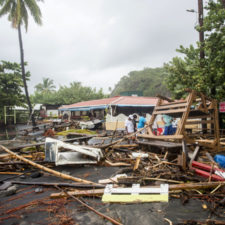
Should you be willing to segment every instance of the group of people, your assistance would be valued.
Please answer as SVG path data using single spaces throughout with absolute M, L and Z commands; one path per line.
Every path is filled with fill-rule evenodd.
M 140 129 L 144 128 L 144 127 L 146 123 L 146 119 L 144 114 L 143 114 L 139 117 L 138 126 L 137 123 L 137 115 L 135 114 L 133 115 L 129 115 L 126 121 L 125 122 L 125 129 L 127 134 L 131 134 L 135 132 Z M 134 136 L 132 137 L 131 138 L 131 139 L 135 140 L 135 136 Z
M 137 123 L 137 115 L 135 114 L 131 115 L 130 114 L 125 122 L 125 129 L 127 134 L 131 134 L 137 131 L 138 130 L 140 130 L 140 133 L 144 133 L 144 128 L 146 124 L 146 121 L 145 114 L 143 114 L 139 117 L 138 124 Z M 163 135 L 172 135 L 176 132 L 176 128 L 172 126 L 172 122 L 174 121 L 174 118 L 168 115 L 163 114 L 161 118 L 164 125 L 164 128 Z M 132 138 L 135 139 L 135 137 Z

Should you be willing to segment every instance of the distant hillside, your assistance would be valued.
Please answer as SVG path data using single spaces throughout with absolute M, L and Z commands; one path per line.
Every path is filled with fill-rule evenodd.
M 141 91 L 143 92 L 143 96 L 155 96 L 158 94 L 165 96 L 170 96 L 170 93 L 165 84 L 165 78 L 167 74 L 164 68 L 146 68 L 140 71 L 134 71 L 130 72 L 127 76 L 123 76 L 120 80 L 115 86 L 111 94 L 111 96 L 115 96 L 120 94 L 121 92 L 130 91 Z

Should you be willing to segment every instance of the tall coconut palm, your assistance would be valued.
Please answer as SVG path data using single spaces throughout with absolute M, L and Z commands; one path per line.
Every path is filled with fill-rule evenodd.
M 47 78 L 43 78 L 43 82 L 36 85 L 35 88 L 37 92 L 40 92 L 44 94 L 47 94 L 54 91 L 56 87 L 55 86 L 53 83 L 55 82 L 51 79 Z
M 41 12 L 39 6 L 37 5 L 37 1 L 43 1 L 41 0 L 0 0 L 0 17 L 7 14 L 8 15 L 8 19 L 11 23 L 13 28 L 17 29 L 18 31 L 19 42 L 20 52 L 21 67 L 22 73 L 22 77 L 24 85 L 25 92 L 29 109 L 29 112 L 32 119 L 32 123 L 34 127 L 36 125 L 35 120 L 32 112 L 32 108 L 30 100 L 27 86 L 25 73 L 24 58 L 23 43 L 22 41 L 21 26 L 24 25 L 27 32 L 28 24 L 28 12 L 30 12 L 30 14 L 33 18 L 36 23 L 40 25 L 42 24 L 41 17 Z

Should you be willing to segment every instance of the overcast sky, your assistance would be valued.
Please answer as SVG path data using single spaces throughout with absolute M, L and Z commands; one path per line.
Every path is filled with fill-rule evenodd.
M 159 67 L 179 54 L 175 50 L 181 45 L 188 46 L 195 43 L 198 39 L 198 33 L 193 29 L 197 22 L 197 14 L 185 12 L 188 8 L 197 10 L 197 0 L 63 0 L 45 0 L 45 3 L 39 3 L 42 13 L 43 25 L 38 27 L 30 16 L 28 31 L 27 33 L 23 32 L 23 38 L 25 58 L 29 65 L 27 68 L 31 73 L 31 80 L 29 83 L 29 89 L 32 93 L 35 85 L 41 82 L 43 77 L 47 77 L 54 80 L 55 86 L 64 85 L 69 85 L 70 82 L 79 81 L 84 85 L 103 89 L 106 93 L 109 87 L 113 87 L 119 81 L 122 76 L 126 75 L 133 70 L 141 70 L 146 67 Z M 1 31 L 0 40 L 0 60 L 13 61 L 20 62 L 18 39 L 17 31 L 11 28 L 10 24 L 7 20 L 7 15 L 0 19 L 0 27 Z

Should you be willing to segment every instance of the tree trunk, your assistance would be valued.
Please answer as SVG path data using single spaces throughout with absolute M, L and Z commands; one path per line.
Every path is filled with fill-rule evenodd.
M 19 23 L 18 28 L 18 33 L 19 41 L 20 51 L 21 65 L 22 73 L 22 77 L 24 85 L 25 93 L 26 97 L 29 110 L 29 114 L 32 121 L 32 125 L 35 126 L 36 126 L 36 125 L 33 113 L 32 112 L 32 108 L 30 100 L 27 86 L 25 73 L 24 58 L 23 46 L 22 39 L 21 28 Z

